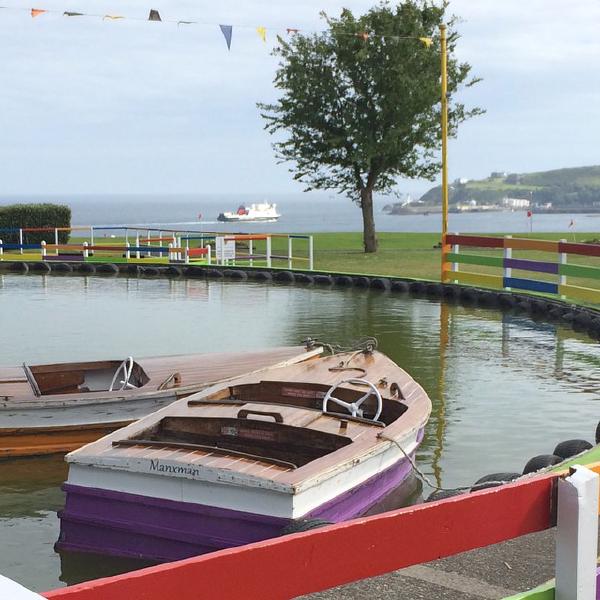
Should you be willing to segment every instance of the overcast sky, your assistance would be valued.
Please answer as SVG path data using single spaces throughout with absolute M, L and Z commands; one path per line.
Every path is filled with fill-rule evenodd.
M 113 21 L 47 14 L 32 19 L 27 11 L 0 9 L 0 115 L 2 135 L 0 145 L 0 194 L 135 193 L 290 193 L 301 191 L 284 166 L 277 165 L 254 103 L 275 98 L 272 84 L 275 62 L 255 31 L 255 27 L 323 29 L 319 11 L 337 14 L 342 5 L 361 13 L 373 5 L 370 1 L 305 0 L 301 3 L 254 0 L 201 3 L 196 0 L 35 0 L 33 7 L 145 18 L 150 8 L 158 9 L 163 19 L 200 20 L 208 25 L 180 25 L 129 20 Z M 487 108 L 487 114 L 464 124 L 450 147 L 450 177 L 480 178 L 495 170 L 520 172 L 600 163 L 600 0 L 453 0 L 450 10 L 463 18 L 459 53 L 485 81 L 463 95 L 465 102 Z M 400 181 L 398 190 L 416 193 L 430 187 L 426 181 Z M 231 53 L 227 51 L 218 23 L 234 25 Z M 23 0 L 5 0 L 10 6 L 29 9 L 32 5 Z M 268 42 L 274 41 L 275 31 L 267 31 Z

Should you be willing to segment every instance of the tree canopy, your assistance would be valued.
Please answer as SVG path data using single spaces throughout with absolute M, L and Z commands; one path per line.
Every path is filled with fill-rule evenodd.
M 275 53 L 281 60 L 273 83 L 281 95 L 276 103 L 258 105 L 270 134 L 284 134 L 273 146 L 279 160 L 292 163 L 290 170 L 296 180 L 306 184 L 306 190 L 317 189 L 339 190 L 358 203 L 363 213 L 365 251 L 372 252 L 377 250 L 373 213 L 373 192 L 390 192 L 398 177 L 432 179 L 441 168 L 438 154 L 441 138 L 440 40 L 438 31 L 446 16 L 447 2 L 437 6 L 426 0 L 407 0 L 395 6 L 385 1 L 358 18 L 345 8 L 338 19 L 322 14 L 328 26 L 326 31 L 306 35 L 297 33 L 287 39 L 279 38 Z M 477 80 L 470 78 L 471 65 L 456 60 L 454 52 L 458 36 L 454 28 L 455 18 L 451 16 L 448 20 L 448 69 L 449 133 L 454 136 L 459 123 L 481 112 L 479 108 L 469 109 L 453 98 L 461 86 L 472 85 Z

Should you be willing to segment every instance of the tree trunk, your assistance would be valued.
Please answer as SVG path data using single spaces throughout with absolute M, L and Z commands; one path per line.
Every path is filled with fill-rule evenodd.
M 372 188 L 361 188 L 361 204 L 363 219 L 363 243 L 365 253 L 376 253 L 378 246 L 378 241 L 376 236 L 373 209 L 373 197 Z

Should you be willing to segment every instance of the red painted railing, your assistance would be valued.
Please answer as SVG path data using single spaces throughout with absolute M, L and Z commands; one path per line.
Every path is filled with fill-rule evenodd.
M 550 528 L 554 523 L 554 488 L 558 475 L 552 474 L 438 502 L 418 505 L 372 517 L 359 519 L 300 534 L 270 540 L 78 585 L 45 593 L 46 598 L 56 600 L 180 600 L 287 599 L 340 585 Z

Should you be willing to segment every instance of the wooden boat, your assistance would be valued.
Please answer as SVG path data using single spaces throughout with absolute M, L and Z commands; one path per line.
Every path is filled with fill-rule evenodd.
M 329 356 L 249 375 L 215 386 L 165 408 L 66 456 L 69 467 L 65 508 L 59 515 L 62 527 L 56 549 L 114 555 L 156 561 L 168 561 L 281 535 L 286 527 L 312 528 L 315 518 L 335 522 L 362 515 L 410 476 L 414 457 L 431 410 L 431 402 L 421 386 L 383 354 L 369 351 Z
M 278 364 L 291 364 L 320 354 L 320 348 L 308 350 L 303 347 L 281 347 L 257 352 L 201 354 L 149 358 L 70 363 L 0 368 L 0 458 L 69 452 L 108 433 L 161 408 L 177 399 L 195 393 L 213 383 Z

